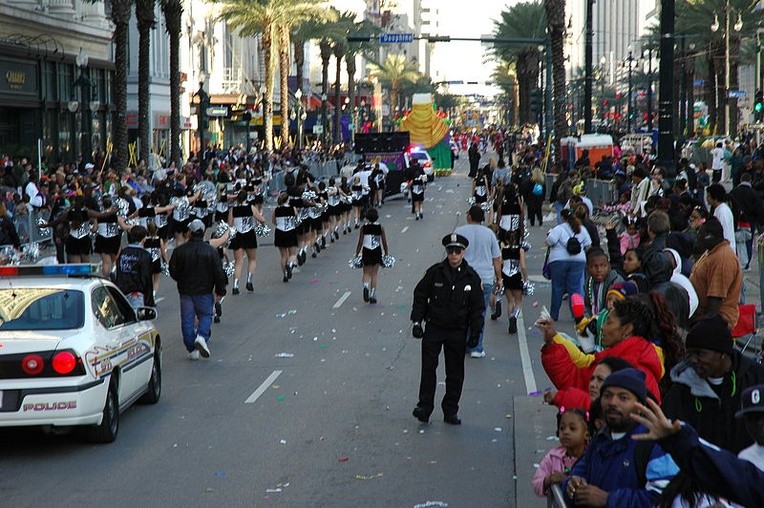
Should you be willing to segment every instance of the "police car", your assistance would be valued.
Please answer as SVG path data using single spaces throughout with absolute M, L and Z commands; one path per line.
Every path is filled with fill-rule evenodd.
M 117 287 L 101 276 L 99 265 L 71 264 L 63 265 L 0 266 L 0 427 L 27 426 L 60 427 L 81 426 L 88 441 L 103 443 L 113 442 L 117 437 L 120 413 L 136 401 L 149 404 L 157 403 L 161 394 L 162 357 L 160 335 L 151 320 L 156 318 L 156 309 L 145 307 L 134 310 Z

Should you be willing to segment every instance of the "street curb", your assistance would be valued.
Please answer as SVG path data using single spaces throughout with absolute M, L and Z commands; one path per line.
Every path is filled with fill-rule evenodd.
M 531 481 L 537 469 L 533 464 L 539 464 L 549 450 L 558 445 L 558 441 L 547 438 L 555 436 L 556 418 L 557 411 L 555 407 L 543 403 L 543 399 L 539 397 L 523 396 L 515 396 L 513 400 L 514 412 L 512 416 L 513 428 L 515 499 L 515 506 L 543 508 L 547 506 L 546 498 L 539 498 L 533 491 Z

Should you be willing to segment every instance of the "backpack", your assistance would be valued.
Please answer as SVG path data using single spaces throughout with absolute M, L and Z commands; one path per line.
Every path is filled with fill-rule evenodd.
M 566 244 L 566 248 L 567 252 L 571 255 L 578 255 L 582 250 L 582 246 L 578 238 L 574 235 L 569 238 Z
M 532 190 L 532 194 L 535 196 L 542 196 L 543 192 L 543 185 L 540 183 L 535 183 Z

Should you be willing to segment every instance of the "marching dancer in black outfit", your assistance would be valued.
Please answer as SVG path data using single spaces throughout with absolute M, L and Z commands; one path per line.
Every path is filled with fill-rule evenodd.
M 236 229 L 236 233 L 229 246 L 234 252 L 234 259 L 235 267 L 232 294 L 235 295 L 239 294 L 239 280 L 241 276 L 244 253 L 246 252 L 248 263 L 246 289 L 250 292 L 254 291 L 252 277 L 256 268 L 256 255 L 257 243 L 254 220 L 256 220 L 262 224 L 266 222 L 262 215 L 254 204 L 247 201 L 247 190 L 241 190 L 238 195 L 236 203 L 229 210 L 229 218 L 228 223 Z
M 379 218 L 377 209 L 370 209 L 366 214 L 367 224 L 363 225 L 360 232 L 356 250 L 356 256 L 361 256 L 363 265 L 363 301 L 373 304 L 377 303 L 376 293 L 377 285 L 377 277 L 379 268 L 382 263 L 382 255 L 389 255 L 388 245 L 384 228 L 377 222 Z
M 291 206 L 289 196 L 286 192 L 282 192 L 279 196 L 277 201 L 278 205 L 274 210 L 272 216 L 272 222 L 275 226 L 274 245 L 278 248 L 280 256 L 280 266 L 283 273 L 283 282 L 288 282 L 292 277 L 294 267 L 297 261 L 296 254 L 298 243 L 296 227 L 297 212 L 293 206 Z

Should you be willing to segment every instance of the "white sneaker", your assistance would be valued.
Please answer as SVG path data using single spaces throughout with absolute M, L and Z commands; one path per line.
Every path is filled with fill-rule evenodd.
M 192 361 L 196 361 L 199 360 L 200 356 L 200 355 L 199 351 L 195 350 L 191 352 L 188 352 L 187 354 L 187 358 Z
M 205 358 L 209 358 L 211 354 L 205 339 L 202 336 L 198 335 L 197 336 L 194 344 L 198 353 Z
M 473 358 L 482 358 L 486 356 L 486 355 L 485 351 L 474 351 L 470 353 L 470 357 Z

